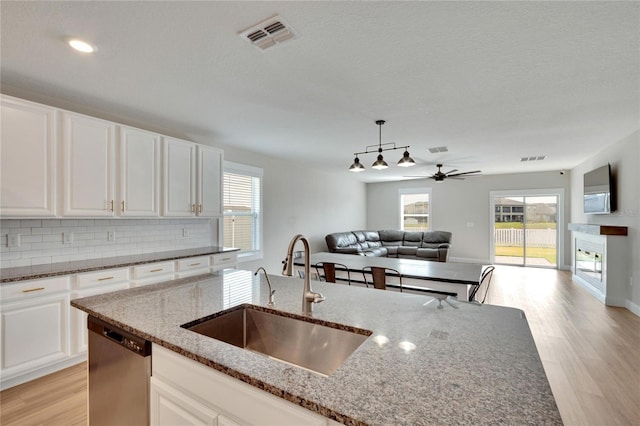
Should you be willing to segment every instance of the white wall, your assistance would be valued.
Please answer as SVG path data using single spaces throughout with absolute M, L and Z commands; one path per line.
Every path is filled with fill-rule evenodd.
M 490 255 L 491 224 L 489 191 L 565 188 L 565 222 L 569 215 L 569 173 L 562 175 L 557 171 L 551 172 L 511 174 L 470 177 L 464 180 L 447 180 L 441 183 L 428 179 L 398 182 L 367 184 L 367 229 L 375 230 L 388 229 L 400 229 L 399 188 L 409 188 L 430 187 L 432 191 L 431 226 L 433 230 L 445 230 L 453 233 L 450 259 L 461 261 L 488 262 Z M 563 268 L 568 268 L 571 257 L 566 242 L 563 253 L 559 253 L 558 263 Z M 564 230 L 565 242 L 570 241 L 566 223 L 558 224 L 558 229 Z
M 628 275 L 632 281 L 631 285 L 627 285 L 627 307 L 638 315 L 640 311 L 640 170 L 640 132 L 636 132 L 607 148 L 575 168 L 571 172 L 571 222 L 603 225 L 628 226 L 628 256 L 627 263 L 630 269 Z M 605 215 L 584 215 L 583 210 L 583 177 L 584 173 L 608 163 L 611 165 L 613 178 L 617 189 L 617 210 L 611 214 Z
M 289 162 L 226 146 L 221 146 L 225 151 L 225 160 L 263 168 L 263 203 L 264 223 L 263 227 L 264 259 L 240 264 L 240 268 L 253 270 L 260 266 L 264 266 L 268 272 L 280 274 L 282 270 L 281 262 L 285 257 L 290 240 L 295 234 L 302 233 L 310 239 L 311 252 L 326 251 L 325 235 L 332 232 L 364 228 L 366 221 L 366 188 L 364 183 L 359 182 L 348 176 L 337 176 L 295 165 Z M 303 245 L 299 243 L 295 250 L 302 250 Z M 194 141 L 202 144 L 207 141 Z

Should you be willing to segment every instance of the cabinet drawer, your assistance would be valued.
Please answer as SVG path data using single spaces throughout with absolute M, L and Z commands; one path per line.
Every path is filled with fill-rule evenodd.
M 104 286 L 122 282 L 126 282 L 129 281 L 129 268 L 116 269 L 104 270 L 82 274 L 78 274 L 76 277 L 76 288 L 79 289 L 90 288 L 98 286 Z
M 177 271 L 182 272 L 200 269 L 207 268 L 210 266 L 210 256 L 202 256 L 196 257 L 183 259 L 176 261 L 177 267 Z
M 167 262 L 163 262 L 140 265 L 133 267 L 133 279 L 138 280 L 144 280 L 165 275 L 172 275 L 174 272 L 174 261 L 169 261 Z M 172 278 L 166 278 L 168 280 Z
M 211 262 L 213 269 L 217 270 L 230 267 L 235 267 L 237 263 L 237 252 L 231 252 L 229 253 L 221 253 L 215 254 L 211 256 Z
M 2 284 L 0 287 L 0 294 L 2 302 L 19 299 L 23 299 L 56 293 L 68 291 L 70 290 L 70 281 L 68 276 L 45 279 L 24 281 L 12 284 Z

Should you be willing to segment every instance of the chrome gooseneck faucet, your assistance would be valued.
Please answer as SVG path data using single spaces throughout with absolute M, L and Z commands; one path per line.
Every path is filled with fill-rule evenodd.
M 260 267 L 255 271 L 254 276 L 257 276 L 260 271 L 262 271 L 266 279 L 269 289 L 269 295 L 268 306 L 273 306 L 275 302 L 274 303 L 274 298 L 275 290 L 272 290 L 272 288 L 268 274 L 264 267 Z
M 305 315 L 310 315 L 312 312 L 312 303 L 319 303 L 325 300 L 323 295 L 312 290 L 310 282 L 310 252 L 308 239 L 304 236 L 300 234 L 296 234 L 293 238 L 290 243 L 288 248 L 287 255 L 284 261 L 283 271 L 282 274 L 286 276 L 292 276 L 293 259 L 293 253 L 294 247 L 298 240 L 301 240 L 304 246 L 305 256 L 305 261 L 304 286 L 302 302 L 302 310 Z

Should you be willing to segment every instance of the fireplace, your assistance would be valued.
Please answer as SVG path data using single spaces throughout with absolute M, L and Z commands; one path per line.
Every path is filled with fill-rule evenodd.
M 576 275 L 595 287 L 604 293 L 603 268 L 604 245 L 576 238 L 575 244 L 575 253 L 574 257 L 575 261 L 574 269 Z

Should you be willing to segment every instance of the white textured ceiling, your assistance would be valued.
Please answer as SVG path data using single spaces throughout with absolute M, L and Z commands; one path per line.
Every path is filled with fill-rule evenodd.
M 51 2 L 1 1 L 1 80 L 4 93 L 14 94 L 26 91 L 117 116 L 135 123 L 150 123 L 184 137 L 228 145 L 300 161 L 353 177 L 346 170 L 353 160 L 353 153 L 378 142 L 377 119 L 388 120 L 382 129 L 382 142 L 408 146 L 418 166 L 407 170 L 393 166 L 383 172 L 370 170 L 375 154 L 360 156 L 368 170 L 356 177 L 367 182 L 396 179 L 406 174 L 433 174 L 436 161 L 463 171 L 481 169 L 486 174 L 568 169 L 640 128 L 640 2 L 148 2 Z M 298 38 L 262 52 L 238 36 L 239 32 L 277 13 L 295 29 Z M 68 36 L 86 38 L 99 49 L 92 55 L 80 55 L 63 43 Z M 520 163 L 520 157 L 546 155 L 546 161 Z M 427 147 L 448 146 L 447 154 L 428 154 Z M 397 162 L 402 151 L 385 152 L 385 160 Z

